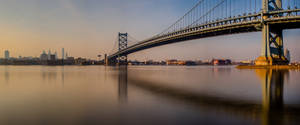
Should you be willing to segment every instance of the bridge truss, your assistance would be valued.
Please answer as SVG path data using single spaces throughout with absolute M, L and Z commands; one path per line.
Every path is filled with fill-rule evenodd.
M 283 55 L 283 38 L 282 31 L 285 29 L 300 28 L 300 5 L 300 0 L 199 0 L 199 2 L 189 11 L 172 25 L 164 30 L 160 33 L 148 39 L 141 41 L 136 40 L 132 38 L 127 42 L 128 47 L 121 49 L 113 49 L 108 58 L 111 59 L 117 59 L 117 57 L 126 56 L 131 53 L 132 53 L 149 48 L 166 44 L 207 37 L 230 34 L 262 31 L 262 50 L 261 55 L 258 59 L 257 65 L 287 64 L 287 60 Z M 115 42 L 121 42 L 119 40 Z

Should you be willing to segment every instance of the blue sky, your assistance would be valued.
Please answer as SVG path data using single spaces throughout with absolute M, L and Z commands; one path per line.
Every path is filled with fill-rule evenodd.
M 127 32 L 133 37 L 139 40 L 148 38 L 160 32 L 166 28 L 187 12 L 190 8 L 198 2 L 198 0 L 25 0 L 0 0 L 0 53 L 7 49 L 11 51 L 12 56 L 38 56 L 44 50 L 58 51 L 58 54 L 63 46 L 72 56 L 80 57 L 96 58 L 96 55 L 110 52 L 113 47 L 118 32 Z M 214 57 L 219 58 L 229 58 L 241 60 L 244 59 L 253 59 L 257 57 L 260 52 L 261 33 L 248 33 L 243 34 L 224 36 L 202 39 L 163 46 L 143 51 L 130 55 L 130 59 L 137 59 L 141 60 L 150 59 L 159 60 L 175 58 L 184 59 L 209 59 Z M 291 51 L 294 60 L 300 60 L 299 36 L 300 30 L 290 30 L 284 32 L 286 45 Z

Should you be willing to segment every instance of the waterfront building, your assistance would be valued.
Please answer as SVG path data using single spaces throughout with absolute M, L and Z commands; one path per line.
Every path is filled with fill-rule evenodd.
M 55 61 L 56 60 L 56 56 L 53 54 L 51 55 L 50 56 L 50 61 Z
M 173 59 L 172 60 L 168 60 L 166 61 L 167 65 L 177 65 L 177 60 Z
M 66 65 L 74 65 L 75 63 L 75 58 L 73 57 L 68 57 L 62 62 Z
M 197 64 L 197 62 L 193 61 L 185 61 L 185 65 L 190 66 L 198 65 Z
M 75 64 L 79 65 L 83 65 L 86 61 L 87 63 L 87 59 L 79 57 L 80 58 L 75 59 Z
M 186 62 L 184 61 L 180 61 L 173 59 L 171 60 L 167 60 L 166 63 L 168 65 L 186 65 Z
M 254 65 L 254 62 L 250 60 L 245 60 L 241 61 L 234 64 L 243 65 Z
M 212 62 L 213 65 L 231 65 L 232 63 L 232 61 L 228 59 L 213 59 Z
M 66 59 L 65 58 L 65 52 L 63 47 L 62 49 L 62 60 Z
M 66 60 L 75 60 L 75 58 L 73 57 L 70 57 L 66 58 Z
M 43 52 L 40 56 L 40 60 L 43 61 L 47 61 L 48 60 L 48 56 L 44 50 Z

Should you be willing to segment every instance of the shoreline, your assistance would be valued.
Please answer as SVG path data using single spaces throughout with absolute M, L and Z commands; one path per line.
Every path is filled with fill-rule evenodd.
M 235 67 L 238 69 L 269 69 L 284 70 L 300 70 L 300 65 L 269 65 L 265 66 L 257 65 L 239 65 Z

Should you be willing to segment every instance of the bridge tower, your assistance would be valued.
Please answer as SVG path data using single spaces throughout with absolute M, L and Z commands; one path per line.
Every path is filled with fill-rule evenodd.
M 128 33 L 119 33 L 118 36 L 118 43 L 119 41 L 118 46 L 118 51 L 120 51 L 127 48 L 128 42 Z M 117 58 L 117 64 L 120 65 L 127 65 L 127 55 L 119 55 Z
M 262 45 L 261 56 L 256 59 L 255 64 L 258 65 L 284 65 L 289 63 L 288 59 L 284 56 L 283 37 L 283 30 L 280 26 L 272 25 L 265 21 L 263 20 L 267 20 L 269 18 L 268 13 L 272 11 L 281 10 L 282 10 L 282 0 L 262 0 L 263 9 L 262 16 Z M 280 16 L 282 15 L 278 15 L 276 16 Z

